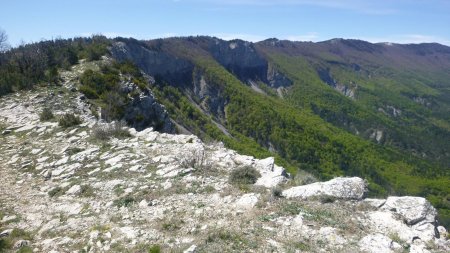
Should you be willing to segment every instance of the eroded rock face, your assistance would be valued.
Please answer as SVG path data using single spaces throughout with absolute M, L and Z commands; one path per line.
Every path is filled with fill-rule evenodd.
M 336 178 L 326 182 L 319 182 L 307 185 L 299 186 L 291 188 L 286 190 L 282 193 L 284 197 L 291 198 L 300 198 L 304 199 L 312 197 L 327 196 L 334 197 L 340 199 L 362 199 L 367 189 L 366 183 L 363 179 L 355 177 L 350 178 Z
M 164 77 L 164 80 L 173 85 L 179 85 L 184 82 L 189 83 L 192 81 L 192 72 L 194 68 L 193 64 L 186 60 L 175 57 L 175 56 L 160 50 L 153 50 L 146 45 L 145 43 L 134 40 L 126 40 L 126 42 L 123 41 L 114 43 L 110 49 L 112 56 L 119 61 L 129 60 L 133 62 L 148 75 L 156 77 Z
M 261 176 L 254 185 L 258 185 L 270 188 L 276 187 L 278 185 L 287 181 L 289 177 L 289 175 L 284 168 L 279 166 L 275 165 L 273 156 L 265 159 L 260 160 L 256 160 L 255 164 L 255 168 L 260 172 Z
M 134 128 L 139 131 L 143 130 L 149 127 L 153 127 L 155 130 L 166 133 L 175 133 L 175 126 L 171 121 L 169 116 L 167 112 L 163 106 L 157 102 L 153 94 L 148 90 L 147 92 L 136 95 L 132 100 L 125 110 L 124 119 L 128 124 Z
M 435 208 L 424 198 L 420 197 L 413 197 L 407 196 L 405 197 L 388 197 L 385 203 L 381 208 L 383 210 L 388 210 L 401 215 L 402 219 L 409 225 L 414 225 L 420 222 L 424 223 L 434 223 L 436 218 L 437 212 Z

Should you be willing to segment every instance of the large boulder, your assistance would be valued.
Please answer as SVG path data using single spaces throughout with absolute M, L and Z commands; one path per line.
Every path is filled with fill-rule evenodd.
M 386 253 L 395 252 L 395 250 L 399 250 L 403 247 L 385 235 L 381 234 L 369 234 L 361 239 L 358 244 L 362 252 L 375 253 Z
M 273 156 L 268 158 L 260 160 L 256 160 L 254 166 L 259 172 L 262 176 L 256 181 L 255 185 L 258 185 L 270 188 L 274 187 L 281 183 L 286 182 L 289 177 L 288 173 L 286 172 L 284 168 L 279 166 L 275 165 Z
M 413 197 L 407 196 L 405 197 L 388 197 L 385 203 L 381 208 L 383 210 L 388 210 L 396 213 L 400 215 L 404 219 L 405 223 L 409 225 L 413 225 L 418 223 L 422 221 L 431 223 L 435 223 L 437 213 L 435 208 L 424 198 L 420 197 Z
M 356 177 L 346 178 L 348 177 L 339 177 L 326 182 L 319 182 L 307 185 L 299 186 L 288 189 L 281 194 L 287 198 L 306 198 L 322 196 L 328 196 L 337 198 L 342 199 L 362 199 L 367 189 L 366 183 L 363 179 Z
M 396 235 L 402 240 L 410 244 L 412 243 L 427 242 L 432 241 L 439 237 L 439 232 L 436 228 L 436 218 L 437 212 L 426 199 L 419 197 L 413 197 L 407 196 L 405 197 L 388 197 L 383 205 L 376 210 L 367 214 L 369 223 L 366 225 L 371 228 L 371 230 L 379 233 Z

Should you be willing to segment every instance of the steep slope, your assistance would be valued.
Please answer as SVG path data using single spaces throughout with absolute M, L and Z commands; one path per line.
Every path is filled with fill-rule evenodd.
M 61 71 L 61 83 L 57 85 L 36 86 L 34 90 L 10 94 L 0 98 L 0 232 L 0 252 L 177 252 L 320 252 L 448 252 L 450 245 L 446 229 L 436 224 L 436 211 L 426 199 L 415 197 L 390 197 L 386 199 L 365 199 L 366 183 L 360 178 L 336 178 L 327 182 L 319 182 L 298 186 L 299 181 L 311 181 L 311 177 L 299 176 L 294 180 L 270 157 L 260 160 L 250 156 L 241 155 L 219 143 L 205 144 L 195 135 L 175 135 L 157 132 L 149 128 L 139 132 L 134 129 L 100 120 L 90 108 L 96 100 L 90 100 L 77 90 L 82 73 L 110 60 L 105 58 L 100 62 L 81 62 L 67 71 Z M 60 123 L 68 115 L 75 114 L 82 121 L 70 126 Z M 51 108 L 54 117 L 42 117 L 44 108 Z
M 365 138 L 370 138 L 381 144 L 395 147 L 431 161 L 440 163 L 446 167 L 449 163 L 449 121 L 450 109 L 449 90 L 450 48 L 436 44 L 407 45 L 373 44 L 364 41 L 336 39 L 319 43 L 307 43 L 271 40 L 258 43 L 258 48 L 288 74 L 296 83 L 289 94 L 289 99 L 295 106 L 310 108 L 324 119 L 333 124 Z
M 369 179 L 370 193 L 375 195 L 396 194 L 413 194 L 427 197 L 440 208 L 441 220 L 448 220 L 449 203 L 448 198 L 449 171 L 446 162 L 448 151 L 448 107 L 446 83 L 442 77 L 446 75 L 446 63 L 430 65 L 422 71 L 431 69 L 441 75 L 432 80 L 443 80 L 441 85 L 426 85 L 424 80 L 430 76 L 419 72 L 412 76 L 408 75 L 409 71 L 427 64 L 428 58 L 423 60 L 417 50 L 408 46 L 394 46 L 401 48 L 391 53 L 385 53 L 387 45 L 376 45 L 365 42 L 338 40 L 314 44 L 269 40 L 256 44 L 240 41 L 226 42 L 215 38 L 203 37 L 190 37 L 148 41 L 118 39 L 111 48 L 112 56 L 120 61 L 130 60 L 147 74 L 153 76 L 156 81 L 151 87 L 160 101 L 165 105 L 174 120 L 188 130 L 206 139 L 217 139 L 240 151 L 260 157 L 272 154 L 293 172 L 298 168 L 312 172 L 325 179 L 338 175 L 358 175 Z M 417 102 L 422 100 L 405 95 L 408 91 L 415 96 L 423 98 L 427 93 L 441 109 L 426 108 Z M 443 61 L 447 60 L 445 47 L 431 45 L 432 55 L 439 54 Z M 419 61 L 401 68 L 397 65 L 411 59 Z M 407 78 L 408 83 L 403 83 L 400 78 Z M 371 143 L 364 139 L 375 139 Z M 417 82 L 410 81 L 420 77 Z

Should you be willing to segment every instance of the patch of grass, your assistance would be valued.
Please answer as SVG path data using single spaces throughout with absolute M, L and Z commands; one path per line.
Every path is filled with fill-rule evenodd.
M 51 197 L 57 197 L 63 195 L 64 191 L 65 193 L 64 189 L 58 186 L 54 188 L 48 192 L 48 195 Z
M 257 170 L 251 167 L 246 166 L 241 168 L 234 169 L 231 173 L 229 177 L 229 181 L 231 184 L 238 185 L 254 184 L 261 175 L 260 174 Z
M 184 221 L 179 219 L 171 218 L 173 219 L 165 220 L 161 225 L 162 230 L 169 231 L 175 231 L 181 229 L 181 225 L 184 224 Z
M 122 197 L 113 201 L 113 204 L 118 207 L 129 207 L 135 203 L 136 202 L 134 198 L 132 196 L 128 195 L 123 197 Z
M 159 253 L 161 252 L 161 248 L 160 245 L 153 245 L 148 249 L 148 253 Z
M 216 190 L 213 186 L 209 185 L 205 186 L 204 188 L 202 188 L 200 192 L 202 193 L 206 193 L 209 194 L 215 192 Z
M 98 225 L 93 226 L 91 230 L 92 231 L 98 231 L 103 233 L 108 231 L 110 230 L 110 226 L 106 225 L 102 225 L 98 224 Z
M 199 251 L 204 252 L 248 252 L 247 248 L 248 248 L 249 244 L 248 240 L 241 234 L 232 231 L 222 230 L 214 231 L 208 234 L 207 238 L 205 240 L 205 244 L 200 246 Z
M 273 215 L 261 215 L 263 216 L 259 216 L 258 219 L 259 220 L 263 222 L 267 222 L 271 221 L 274 217 Z
M 304 210 L 304 206 L 297 202 L 288 201 L 290 202 L 283 203 L 280 209 L 281 216 L 282 215 L 297 215 L 302 211 Z
M 117 185 L 113 188 L 113 190 L 116 196 L 120 196 L 121 195 L 125 192 L 122 185 L 119 184 Z
M 240 241 L 242 240 L 240 236 L 234 233 L 232 233 L 229 231 L 218 231 L 208 235 L 208 236 L 206 240 L 207 243 L 213 242 L 218 240 L 225 241 Z
M 299 241 L 294 241 L 287 243 L 286 251 L 289 252 L 298 252 L 299 250 L 302 252 L 307 252 L 311 251 L 311 249 L 310 245 L 306 244 L 305 242 Z
M 318 200 L 323 204 L 328 203 L 332 203 L 336 201 L 337 199 L 337 198 L 332 196 L 326 195 L 320 195 L 322 196 L 318 196 Z
M 314 175 L 309 172 L 302 170 L 298 170 L 296 174 L 293 176 L 293 180 L 290 181 L 292 185 L 296 185 L 294 186 L 301 185 L 305 185 L 313 183 L 318 182 L 318 180 Z
M 33 249 L 32 248 L 28 246 L 23 246 L 25 247 L 21 247 L 18 251 L 15 252 L 18 253 L 33 253 Z
M 94 197 L 95 195 L 94 188 L 92 186 L 88 185 L 80 185 L 81 189 L 80 196 L 83 197 Z
M 123 138 L 131 137 L 130 133 L 125 129 L 123 128 L 126 126 L 125 123 L 121 122 L 117 122 L 112 125 L 108 124 L 108 125 L 95 125 L 92 131 L 93 137 L 100 140 L 108 140 L 113 137 L 120 139 Z
M 11 250 L 16 242 L 19 240 L 26 240 L 30 241 L 33 240 L 33 236 L 28 232 L 22 229 L 14 228 L 11 232 L 7 237 L 1 238 L 0 239 L 0 252 L 10 252 L 7 250 Z M 22 247 L 22 248 L 17 251 L 18 252 L 23 252 L 21 253 L 29 252 L 33 252 L 28 250 L 29 247 Z
M 70 156 L 71 156 L 78 153 L 82 151 L 84 151 L 84 149 L 76 147 L 72 147 L 74 148 L 70 148 L 65 151 L 67 155 L 68 154 Z
M 72 113 L 66 113 L 59 118 L 58 122 L 59 126 L 64 127 L 62 128 L 67 128 L 81 124 L 82 122 L 80 118 Z
M 281 198 L 282 196 L 282 189 L 279 187 L 275 187 L 271 189 L 272 196 L 276 198 Z
M 49 121 L 53 119 L 54 117 L 53 113 L 51 109 L 47 107 L 45 107 L 39 115 L 40 121 Z
M 401 245 L 405 242 L 400 238 L 401 237 L 397 234 L 399 233 L 392 233 L 387 236 L 392 240 L 392 241 L 397 243 Z

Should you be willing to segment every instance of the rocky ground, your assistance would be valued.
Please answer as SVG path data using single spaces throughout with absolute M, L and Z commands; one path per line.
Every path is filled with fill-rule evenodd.
M 436 224 L 436 211 L 425 199 L 416 197 L 390 197 L 386 199 L 364 199 L 366 188 L 364 180 L 357 178 L 337 178 L 330 181 L 299 185 L 310 181 L 307 175 L 299 175 L 294 179 L 274 163 L 273 157 L 259 160 L 225 148 L 219 143 L 203 143 L 196 136 L 162 134 L 149 129 L 139 132 L 114 123 L 106 124 L 97 120 L 89 104 L 76 89 L 78 74 L 91 65 L 83 63 L 62 74 L 63 84 L 58 86 L 42 87 L 0 98 L 0 239 L 0 251 L 43 252 L 150 252 L 211 252 L 449 252 L 450 244 L 446 230 Z M 56 119 L 66 113 L 74 113 L 82 119 L 82 124 L 66 128 L 59 126 L 57 120 L 41 121 L 39 115 L 45 107 L 51 108 Z

